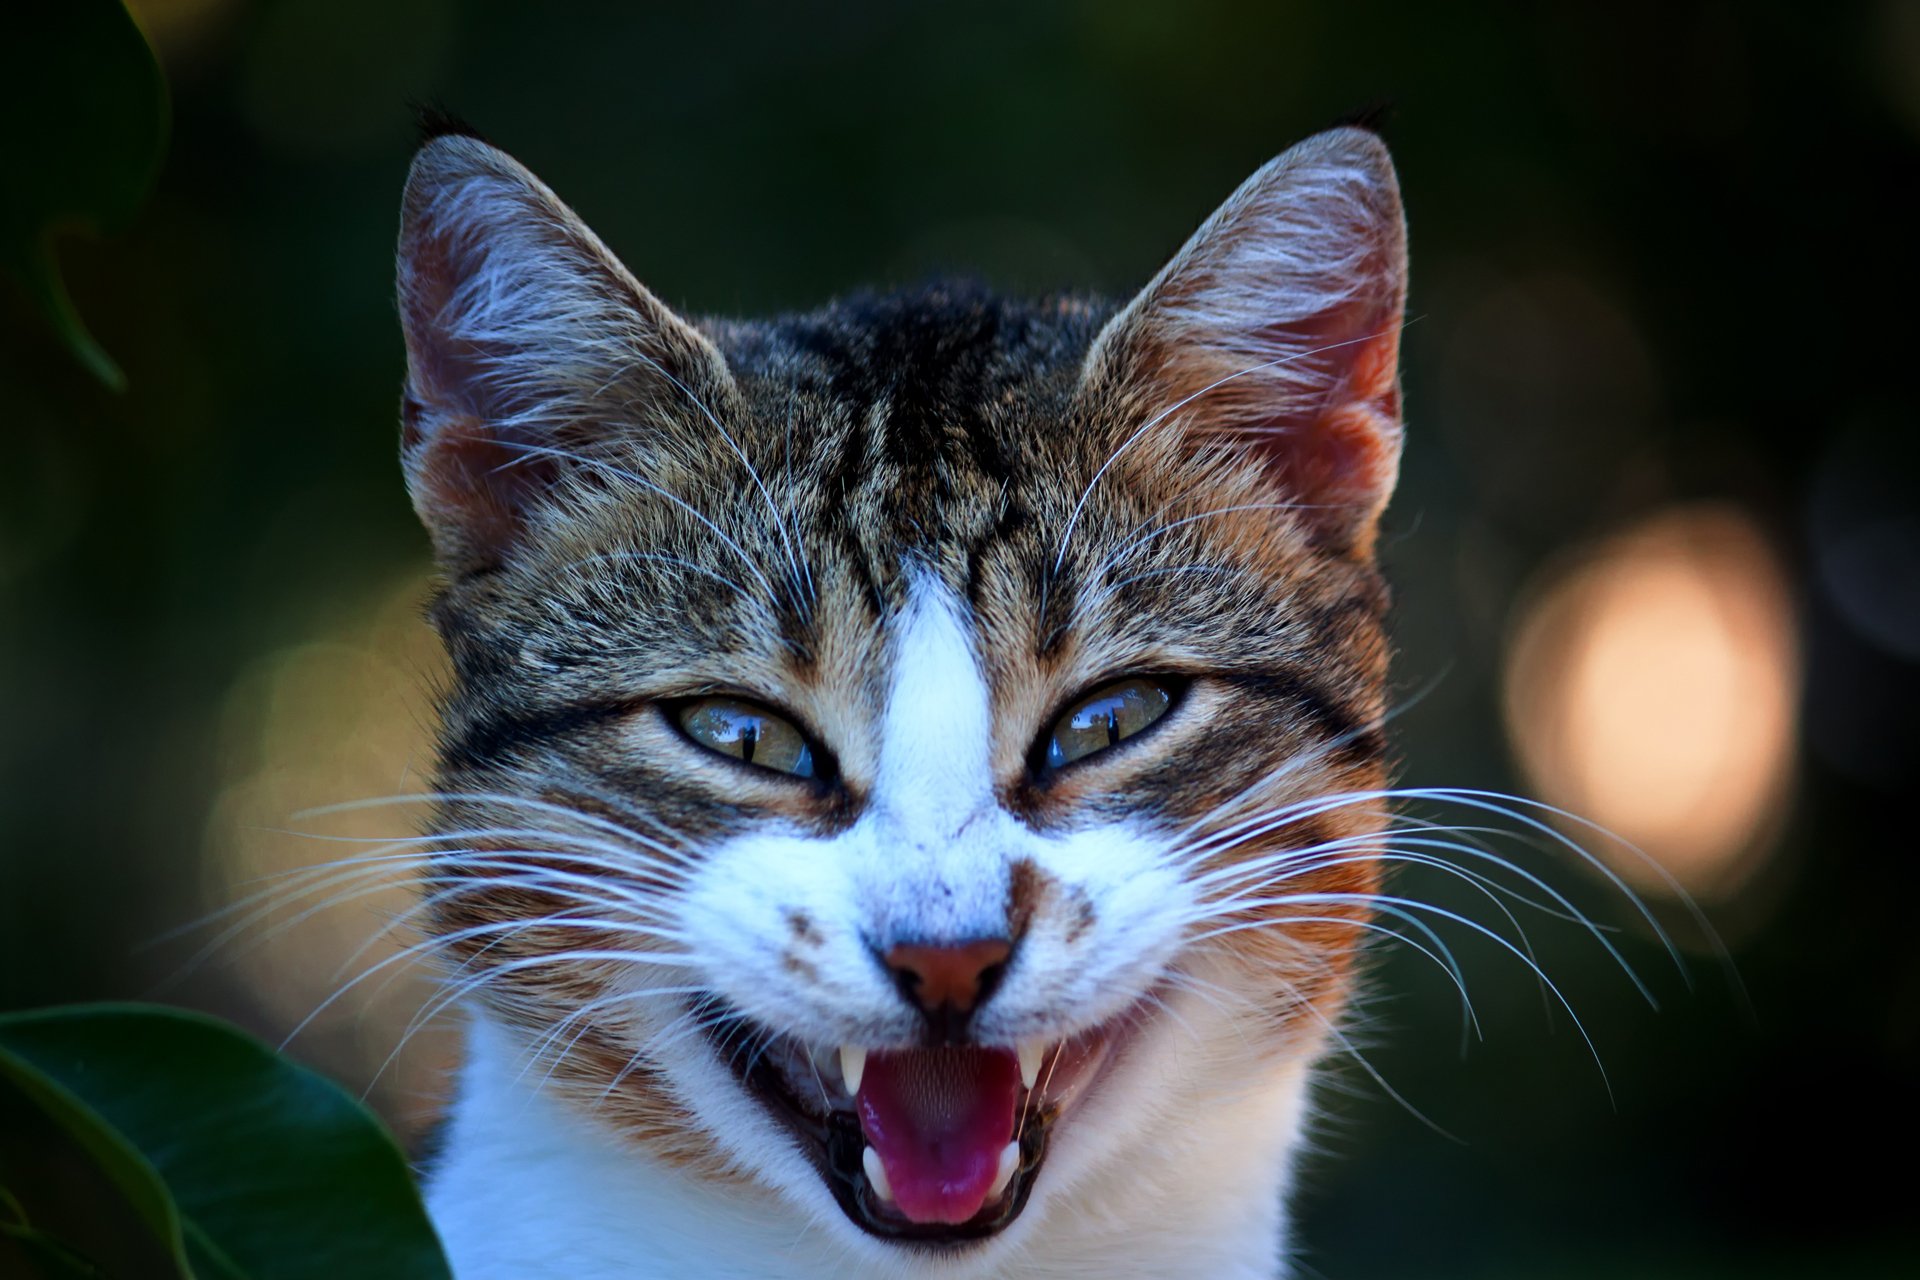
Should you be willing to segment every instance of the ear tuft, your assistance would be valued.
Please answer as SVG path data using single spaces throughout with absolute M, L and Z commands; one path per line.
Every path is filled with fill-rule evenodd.
M 1384 136 L 1385 127 L 1395 114 L 1397 105 L 1391 97 L 1377 97 L 1344 114 L 1332 123 L 1337 127 L 1349 127 Z
M 402 455 L 414 503 L 446 568 L 465 573 L 496 564 L 509 553 L 534 510 L 571 463 L 590 453 L 612 431 L 644 421 L 650 406 L 728 384 L 724 361 L 707 341 L 645 291 L 584 224 L 541 182 L 505 153 L 468 134 L 445 133 L 424 144 L 414 160 L 405 192 L 397 258 L 398 300 L 409 363 L 402 415 Z
M 437 102 L 415 103 L 415 118 L 418 144 L 424 145 L 438 138 L 448 136 L 462 136 L 485 142 L 485 135 L 466 120 Z
M 1397 363 L 1406 287 L 1406 239 L 1397 182 L 1386 147 L 1374 133 L 1349 126 L 1316 135 L 1268 163 L 1219 208 L 1150 284 L 1102 330 L 1091 350 L 1082 382 L 1154 415 L 1198 445 L 1230 441 L 1260 463 L 1297 504 L 1309 530 L 1330 544 L 1370 554 L 1375 525 L 1396 480 L 1401 436 Z

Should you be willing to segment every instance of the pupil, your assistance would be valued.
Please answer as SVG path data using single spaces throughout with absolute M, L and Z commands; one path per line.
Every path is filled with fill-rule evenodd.
M 1117 719 L 1117 708 L 1109 707 L 1106 717 L 1107 743 L 1110 747 L 1117 743 L 1121 737 Z
M 740 737 L 743 762 L 752 763 L 759 735 L 759 730 L 757 725 L 750 723 L 742 728 Z

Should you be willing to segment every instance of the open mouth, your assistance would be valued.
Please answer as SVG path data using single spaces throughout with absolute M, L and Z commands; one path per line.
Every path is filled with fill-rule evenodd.
M 1128 1028 L 1124 1017 L 1062 1042 L 1009 1048 L 963 1045 L 913 1049 L 864 1049 L 856 1046 L 810 1047 L 791 1037 L 773 1034 L 737 1015 L 721 1019 L 710 1034 L 746 1088 L 793 1130 L 849 1219 L 882 1239 L 956 1245 L 996 1235 L 1018 1217 L 1031 1194 L 1055 1126 L 1086 1092 Z

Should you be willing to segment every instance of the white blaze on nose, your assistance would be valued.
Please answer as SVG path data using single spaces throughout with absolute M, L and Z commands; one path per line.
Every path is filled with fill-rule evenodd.
M 946 836 L 991 798 L 989 697 L 987 686 L 964 622 L 965 610 L 943 587 L 922 580 L 913 586 L 910 605 L 895 630 L 894 676 L 888 699 L 874 799 L 879 806 L 910 827 L 923 829 L 927 835 Z

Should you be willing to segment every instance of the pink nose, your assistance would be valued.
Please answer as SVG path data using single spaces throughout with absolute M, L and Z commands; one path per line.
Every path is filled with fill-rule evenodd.
M 953 945 L 896 944 L 882 957 L 904 997 L 924 1014 L 939 1040 L 954 1040 L 961 1034 L 977 1008 L 990 997 L 1004 971 L 1012 949 L 1009 941 L 999 938 L 986 938 Z

